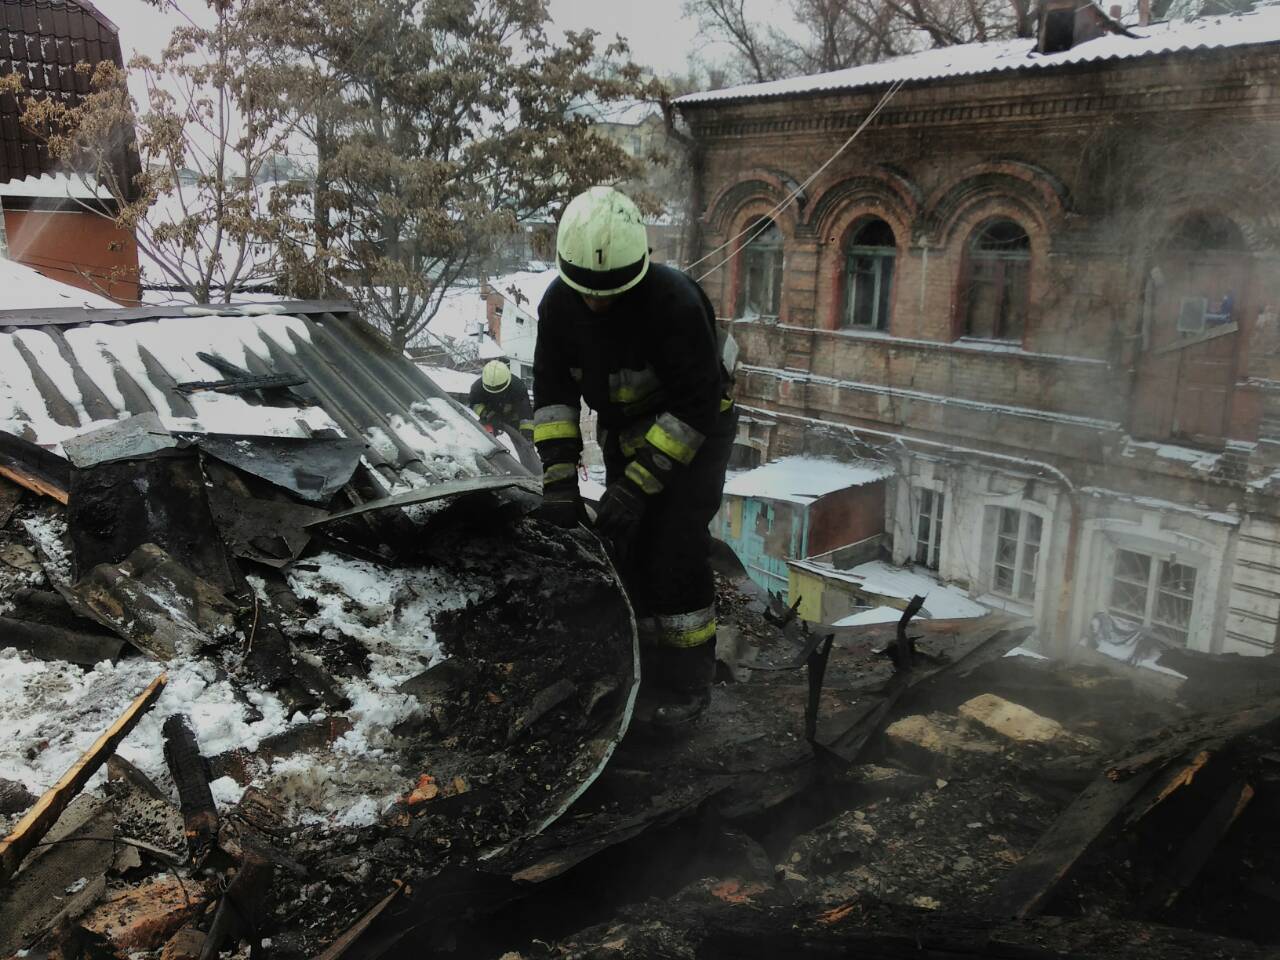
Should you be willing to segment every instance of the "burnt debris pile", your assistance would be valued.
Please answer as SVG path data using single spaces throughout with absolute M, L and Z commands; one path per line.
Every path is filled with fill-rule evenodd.
M 1161 700 L 1138 691 L 1128 667 L 1058 664 L 1026 654 L 1021 624 L 996 613 L 979 619 L 910 622 L 910 603 L 900 624 L 806 631 L 776 602 L 772 607 L 722 581 L 723 630 L 734 636 L 709 717 L 688 740 L 672 743 L 630 737 L 567 817 L 487 869 L 512 881 L 495 900 L 476 899 L 476 917 L 419 919 L 403 948 L 445 943 L 459 955 L 501 957 L 1131 957 L 1264 957 L 1279 943 L 1275 809 L 1280 793 L 1280 688 L 1267 664 L 1257 663 L 1247 684 L 1233 658 L 1180 656 L 1186 698 Z M 384 956 L 388 940 L 358 940 L 351 956 Z M 1203 688 L 1237 689 L 1206 711 Z
M 145 316 L 102 329 L 87 351 L 83 326 L 0 332 L 26 345 L 67 344 L 67 376 L 32 376 L 27 406 L 0 436 L 0 906 L 0 956 L 160 956 L 196 960 L 241 951 L 303 958 L 340 948 L 353 924 L 413 890 L 449 887 L 452 872 L 509 855 L 557 819 L 604 766 L 626 727 L 637 682 L 634 620 L 613 568 L 589 533 L 561 531 L 524 518 L 540 484 L 406 360 L 366 345 L 346 350 L 355 320 L 318 313 L 299 318 L 228 316 L 214 346 L 236 364 L 198 348 L 210 336 L 160 337 L 131 364 L 127 351 L 171 321 Z M 332 378 L 338 354 L 347 373 Z

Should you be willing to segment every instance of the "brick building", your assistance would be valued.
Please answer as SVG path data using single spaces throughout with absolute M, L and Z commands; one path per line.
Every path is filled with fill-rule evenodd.
M 895 561 L 929 566 L 982 602 L 1032 618 L 1042 648 L 1064 654 L 1084 638 L 1129 643 L 1136 660 L 1148 654 L 1135 628 L 1192 648 L 1258 654 L 1275 652 L 1280 612 L 1280 276 L 1277 272 L 1277 147 L 1280 143 L 1280 10 L 1125 27 L 1095 9 L 1051 3 L 1039 38 L 940 49 L 831 74 L 694 94 L 677 104 L 698 142 L 704 261 L 694 267 L 740 344 L 740 443 L 761 461 L 801 453 L 889 461 L 895 470 L 884 512 L 885 541 Z M 846 142 L 877 104 L 883 108 L 860 135 Z
M 39 135 L 21 125 L 19 98 L 5 92 L 0 98 L 0 252 L 52 279 L 127 302 L 138 300 L 138 250 L 133 234 L 116 226 L 117 205 L 105 188 L 85 183 L 79 175 L 60 170 Z M 89 92 L 90 70 L 103 61 L 123 65 L 117 26 L 87 0 L 0 0 L 0 70 L 22 76 L 25 90 L 36 96 L 50 96 L 73 102 Z M 119 182 L 132 185 L 140 166 L 130 131 L 121 131 L 113 146 L 112 162 Z

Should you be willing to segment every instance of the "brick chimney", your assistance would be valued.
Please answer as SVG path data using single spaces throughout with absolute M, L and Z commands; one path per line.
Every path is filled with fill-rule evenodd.
M 1139 9 L 1139 25 L 1144 27 L 1149 25 L 1151 18 L 1151 9 L 1150 0 L 1139 0 L 1138 11 Z

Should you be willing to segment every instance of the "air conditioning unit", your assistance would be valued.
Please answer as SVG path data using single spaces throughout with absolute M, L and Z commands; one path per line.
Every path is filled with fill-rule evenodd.
M 1188 297 L 1182 299 L 1178 318 L 1177 329 L 1179 333 L 1192 334 L 1202 333 L 1205 329 L 1205 317 L 1208 305 L 1207 298 L 1201 297 Z

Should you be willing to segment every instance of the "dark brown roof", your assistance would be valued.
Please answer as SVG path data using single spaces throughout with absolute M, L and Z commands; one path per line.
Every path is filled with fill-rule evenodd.
M 117 26 L 86 0 L 0 0 L 0 70 L 24 74 L 26 86 L 38 95 L 42 92 L 74 100 L 88 92 L 90 78 L 74 69 L 81 62 L 95 65 L 107 60 L 123 66 Z M 53 172 L 57 168 L 40 139 L 20 125 L 18 97 L 0 94 L 0 183 Z M 117 164 L 129 183 L 137 169 L 137 161 L 122 137 Z

